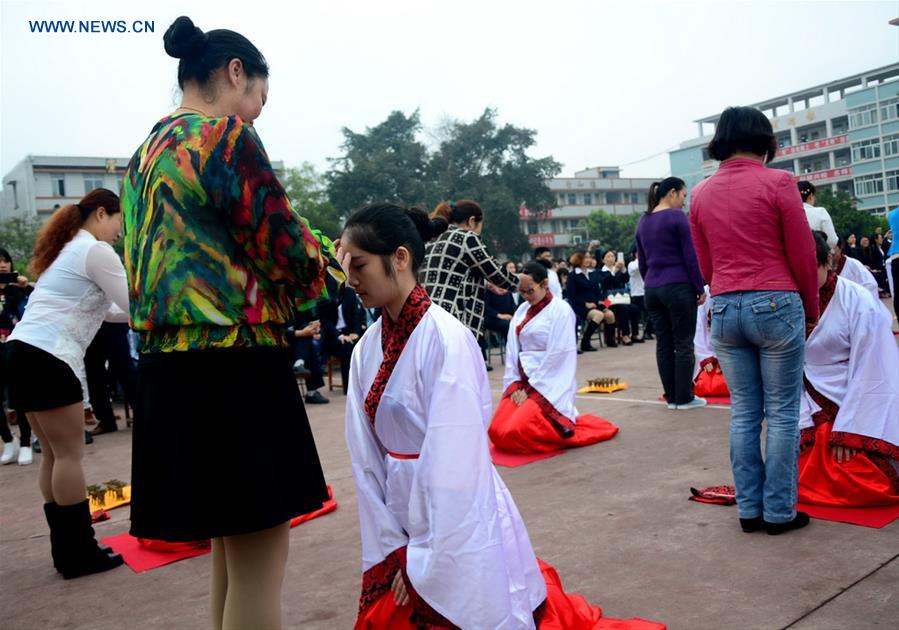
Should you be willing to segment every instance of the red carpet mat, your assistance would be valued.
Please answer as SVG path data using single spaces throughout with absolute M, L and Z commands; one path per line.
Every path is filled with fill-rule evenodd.
M 824 506 L 798 503 L 797 509 L 807 513 L 813 518 L 874 528 L 882 528 L 899 518 L 899 505 L 857 508 Z
M 507 467 L 517 467 L 525 465 L 541 460 L 557 456 L 566 453 L 565 449 L 560 450 L 547 453 L 521 454 L 504 451 L 498 449 L 492 444 L 490 444 L 490 453 L 494 464 Z
M 211 551 L 208 541 L 201 541 L 194 543 L 162 543 L 162 541 L 149 541 L 153 546 L 146 546 L 137 539 L 126 532 L 119 535 L 103 539 L 99 542 L 108 546 L 121 555 L 125 562 L 134 572 L 139 573 L 153 569 L 184 559 L 206 554 Z
M 177 561 L 202 555 L 211 552 L 211 546 L 209 541 L 198 541 L 190 543 L 170 543 L 154 540 L 143 540 L 133 537 L 128 532 L 102 539 L 100 543 L 110 547 L 117 553 L 121 554 L 125 562 L 134 572 L 139 573 L 160 567 Z M 337 510 L 338 504 L 334 499 L 332 489 L 328 486 L 328 492 L 329 498 L 320 509 L 294 518 L 290 522 L 290 528 Z

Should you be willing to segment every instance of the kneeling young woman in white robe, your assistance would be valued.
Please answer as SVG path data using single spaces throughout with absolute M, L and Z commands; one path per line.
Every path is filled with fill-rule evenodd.
M 547 269 L 541 265 L 533 262 L 527 264 L 520 276 L 519 290 L 524 299 L 511 320 L 505 355 L 504 393 L 489 428 L 489 436 L 495 447 L 509 452 L 524 453 L 550 452 L 564 448 L 584 446 L 613 438 L 620 429 L 606 420 L 592 415 L 579 415 L 575 407 L 577 350 L 574 312 L 568 304 L 548 290 Z
M 711 306 L 712 302 L 709 285 L 704 288 L 707 298 L 698 307 L 696 329 L 694 337 L 694 351 L 696 363 L 694 369 L 694 395 L 703 398 L 730 398 L 730 393 L 723 373 L 711 342 Z
M 352 357 L 346 417 L 346 434 L 359 501 L 363 582 L 356 628 L 480 628 L 489 629 L 610 627 L 598 608 L 589 606 L 581 597 L 565 595 L 554 571 L 537 560 L 515 502 L 490 461 L 485 430 L 492 403 L 485 368 L 476 340 L 464 325 L 434 303 L 416 280 L 418 267 L 424 257 L 424 243 L 447 228 L 443 220 L 430 221 L 423 212 L 384 203 L 361 208 L 348 219 L 340 244 L 339 256 L 352 286 L 368 308 L 383 307 L 381 316 L 357 344 Z M 660 628 L 658 624 L 636 620 L 617 627 Z
M 819 268 L 819 320 L 807 337 L 805 354 L 804 383 L 800 420 L 802 450 L 799 459 L 799 500 L 806 503 L 835 506 L 864 507 L 899 503 L 899 352 L 891 331 L 891 317 L 881 303 L 864 287 L 828 270 L 826 243 L 816 234 Z

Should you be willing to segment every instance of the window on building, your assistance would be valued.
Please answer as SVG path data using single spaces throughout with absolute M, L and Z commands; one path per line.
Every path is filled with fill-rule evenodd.
M 873 104 L 867 105 L 851 110 L 850 111 L 849 116 L 850 128 L 852 129 L 878 123 L 877 110 L 877 106 Z
M 559 193 L 558 196 L 558 200 L 559 204 L 564 204 L 565 202 L 565 194 L 561 193 Z
M 593 202 L 593 197 L 592 193 L 584 193 L 583 198 L 584 196 L 584 205 L 591 205 Z
M 855 191 L 858 196 L 868 196 L 884 192 L 884 184 L 882 176 L 879 174 L 871 174 L 873 175 L 860 176 L 855 178 Z
M 899 191 L 899 170 L 892 170 L 886 172 L 886 180 L 887 190 L 891 192 L 895 191 Z
M 710 161 L 711 157 L 707 147 L 703 147 L 705 148 L 702 148 L 702 160 L 705 161 Z
M 577 195 L 573 193 L 569 193 L 568 196 L 568 205 L 576 205 L 577 203 Z
M 17 181 L 11 181 L 7 183 L 12 188 L 12 192 L 14 204 L 14 209 L 18 209 L 19 207 L 17 193 Z
M 844 116 L 842 117 L 833 119 L 832 124 L 832 134 L 833 136 L 845 134 L 848 129 L 848 117 Z
M 84 180 L 85 194 L 86 194 L 98 188 L 104 188 L 104 182 L 102 177 L 97 175 L 85 175 Z
M 51 174 L 50 178 L 51 180 L 51 195 L 61 197 L 65 196 L 65 178 L 64 174 Z
M 899 134 L 897 134 L 883 137 L 883 154 L 886 156 L 890 156 L 899 155 Z
M 847 148 L 846 150 L 838 151 L 834 153 L 834 162 L 837 167 L 841 167 L 848 166 L 851 162 L 851 153 Z
M 853 162 L 858 162 L 872 159 L 879 158 L 881 154 L 880 141 L 879 137 L 873 139 L 865 140 L 852 144 L 852 158 Z
M 891 120 L 899 119 L 899 96 L 882 102 L 880 108 L 880 118 L 881 122 L 885 122 Z
M 535 221 L 531 221 L 527 222 L 527 233 L 530 234 L 534 234 L 538 233 L 538 223 Z

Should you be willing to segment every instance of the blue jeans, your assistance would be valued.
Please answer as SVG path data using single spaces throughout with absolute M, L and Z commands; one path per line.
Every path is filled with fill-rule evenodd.
M 800 396 L 802 387 L 805 340 L 803 307 L 798 293 L 787 291 L 745 291 L 718 295 L 713 298 L 711 333 L 712 342 L 729 387 L 732 401 L 732 415 L 730 431 L 730 453 L 740 519 L 762 517 L 770 523 L 788 522 L 794 518 L 797 496 Z M 761 455 L 760 438 L 763 417 L 767 420 L 767 427 L 764 462 Z

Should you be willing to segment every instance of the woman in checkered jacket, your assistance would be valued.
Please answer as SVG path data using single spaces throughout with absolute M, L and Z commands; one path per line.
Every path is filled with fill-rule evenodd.
M 485 290 L 488 282 L 504 290 L 518 290 L 518 280 L 516 276 L 507 272 L 488 251 L 480 237 L 484 224 L 483 210 L 476 202 L 469 200 L 454 202 L 441 202 L 431 214 L 432 218 L 442 217 L 448 221 L 449 229 L 437 239 L 427 244 L 426 257 L 419 276 L 432 301 L 453 315 L 469 328 L 480 343 L 484 332 L 485 306 Z

